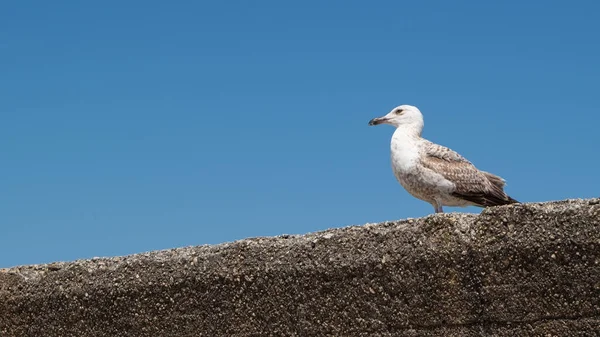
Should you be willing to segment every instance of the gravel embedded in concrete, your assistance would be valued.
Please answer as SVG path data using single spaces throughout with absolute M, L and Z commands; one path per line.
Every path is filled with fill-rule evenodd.
M 481 215 L 450 213 L 429 216 L 424 218 L 347 227 L 299 236 L 289 235 L 267 238 L 255 238 L 212 246 L 188 247 L 113 258 L 102 258 L 0 269 L 0 336 L 240 336 L 271 335 L 294 336 L 332 335 L 341 336 L 525 336 L 530 335 L 591 336 L 600 330 L 600 198 L 496 207 L 483 210 Z

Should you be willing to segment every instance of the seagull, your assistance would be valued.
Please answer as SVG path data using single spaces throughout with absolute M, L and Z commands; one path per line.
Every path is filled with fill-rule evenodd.
M 396 178 L 406 191 L 416 198 L 431 204 L 434 208 L 436 213 L 443 213 L 443 206 L 465 207 L 470 206 L 484 207 L 520 203 L 504 192 L 505 180 L 499 176 L 477 169 L 473 164 L 456 152 L 448 148 L 429 141 L 421 137 L 424 124 L 423 115 L 417 107 L 409 105 L 400 105 L 390 111 L 387 115 L 370 120 L 369 125 L 389 124 L 396 128 L 391 140 L 391 162 L 393 171 Z

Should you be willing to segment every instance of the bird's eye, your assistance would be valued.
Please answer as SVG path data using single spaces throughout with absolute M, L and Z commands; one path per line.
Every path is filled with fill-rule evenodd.
M 398 109 L 394 112 L 398 115 L 399 115 L 404 111 L 402 109 Z

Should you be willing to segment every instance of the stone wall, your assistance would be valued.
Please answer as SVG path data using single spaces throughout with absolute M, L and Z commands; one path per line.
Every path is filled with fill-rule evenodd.
M 528 336 L 594 336 L 600 331 L 600 198 L 486 208 L 480 215 L 448 213 L 407 220 L 334 229 L 305 235 L 249 239 L 212 246 L 189 247 L 127 256 L 11 268 L 0 271 L 0 336 L 325 336 Z

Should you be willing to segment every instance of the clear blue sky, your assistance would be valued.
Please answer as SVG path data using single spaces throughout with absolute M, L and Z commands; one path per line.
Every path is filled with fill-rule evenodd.
M 366 122 L 400 104 L 417 105 L 425 115 L 424 137 L 457 150 L 480 168 L 505 177 L 509 194 L 523 202 L 598 197 L 600 185 L 598 178 L 599 156 L 600 3 L 592 1 L 294 1 L 7 1 L 0 3 L 0 175 L 0 267 L 126 254 L 182 246 L 225 242 L 247 237 L 305 233 L 334 227 L 422 216 L 432 213 L 432 206 L 409 196 L 395 180 L 390 168 L 389 141 L 393 130 L 390 126 L 368 127 Z M 480 212 L 477 208 L 445 208 L 449 211 Z

